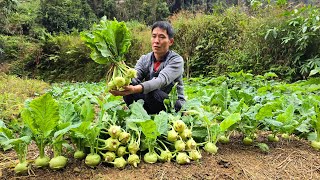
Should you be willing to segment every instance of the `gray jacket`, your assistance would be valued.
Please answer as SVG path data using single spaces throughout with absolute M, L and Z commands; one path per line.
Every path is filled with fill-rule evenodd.
M 169 52 L 165 60 L 161 64 L 157 72 L 157 77 L 153 77 L 154 70 L 153 72 L 154 63 L 151 59 L 153 52 L 141 56 L 136 65 L 135 68 L 137 71 L 137 77 L 134 81 L 141 84 L 143 87 L 143 93 L 146 94 L 154 90 L 159 89 L 169 94 L 174 84 L 178 81 L 177 88 L 178 99 L 182 104 L 185 102 L 184 89 L 182 77 L 184 70 L 184 62 L 182 57 L 178 54 L 173 51 L 169 51 Z

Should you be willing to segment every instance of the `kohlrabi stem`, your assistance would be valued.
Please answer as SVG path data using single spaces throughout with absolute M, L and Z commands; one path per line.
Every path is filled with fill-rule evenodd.
M 165 150 L 169 151 L 167 147 L 166 146 L 162 141 L 158 140 L 158 142 L 159 142 L 164 146 Z
M 41 138 L 40 147 L 39 148 L 39 152 L 40 158 L 43 158 L 45 154 L 44 151 L 43 138 Z
M 77 141 L 76 146 L 77 146 L 77 150 L 82 150 L 81 143 L 81 139 L 79 138 L 75 141 Z
M 316 130 L 317 138 L 316 138 L 318 143 L 319 141 L 320 143 L 320 127 L 319 130 Z
M 25 154 L 25 149 L 27 149 L 22 146 L 24 145 L 18 145 L 18 152 L 17 150 L 18 158 L 20 163 L 23 162 L 23 158 L 25 157 L 24 152 Z
M 115 65 L 112 65 L 112 71 L 113 71 L 112 75 L 112 79 L 114 79 L 116 76 L 116 69 Z
M 98 151 L 97 146 L 98 148 L 98 140 L 96 138 L 94 141 L 94 150 L 96 154 Z
M 137 132 L 138 138 L 137 144 L 140 146 L 140 138 L 141 136 L 140 131 Z
M 208 137 L 208 141 L 211 142 L 211 134 L 209 130 L 209 126 L 207 124 L 207 129 Z
M 23 153 L 21 159 L 22 162 L 26 161 L 28 150 L 28 144 L 26 144 L 23 148 Z

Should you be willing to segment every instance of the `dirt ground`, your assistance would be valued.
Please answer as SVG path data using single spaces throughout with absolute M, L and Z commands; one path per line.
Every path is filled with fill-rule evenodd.
M 202 152 L 203 158 L 198 162 L 192 162 L 187 165 L 179 165 L 174 162 L 168 163 L 147 164 L 142 162 L 137 168 L 129 166 L 122 170 L 117 169 L 109 165 L 102 163 L 97 168 L 93 169 L 86 166 L 83 161 L 77 161 L 71 158 L 70 159 L 66 168 L 58 171 L 53 171 L 49 169 L 37 169 L 33 167 L 30 168 L 29 174 L 19 176 L 14 174 L 13 170 L 14 164 L 17 162 L 15 153 L 11 151 L 5 153 L 1 152 L 0 163 L 1 174 L 0 175 L 1 179 L 44 179 L 48 180 L 55 179 L 73 179 L 77 180 L 90 179 L 141 179 L 196 179 L 257 179 L 261 180 L 266 179 L 320 179 L 320 152 L 312 149 L 309 145 L 307 141 L 294 139 L 289 142 L 283 140 L 277 143 L 268 143 L 270 149 L 270 153 L 264 153 L 255 146 L 244 146 L 239 138 L 233 138 L 229 144 L 218 144 L 219 149 L 218 154 L 212 155 Z M 38 155 L 35 154 L 36 150 L 31 148 L 28 158 L 34 158 Z

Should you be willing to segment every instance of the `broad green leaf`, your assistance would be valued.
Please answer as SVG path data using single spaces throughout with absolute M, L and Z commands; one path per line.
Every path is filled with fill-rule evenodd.
M 143 106 L 143 101 L 139 100 L 140 101 L 133 102 L 129 107 L 131 111 L 131 114 L 130 118 L 131 120 L 136 119 L 135 123 L 136 122 L 143 121 L 151 119 L 151 118 L 146 111 Z
M 99 56 L 101 54 L 102 57 L 107 59 L 109 58 L 113 58 L 113 56 L 109 49 L 108 48 L 107 44 L 103 41 L 101 42 L 96 43 L 96 46 L 97 48 L 100 52 Z
M 309 133 L 307 138 L 310 142 L 311 141 L 317 140 L 317 134 L 315 132 L 310 132 L 312 133 Z
M 152 139 L 156 139 L 160 134 L 157 129 L 157 127 L 156 123 L 152 120 L 150 120 L 143 122 L 139 123 L 142 129 L 143 134 L 147 137 L 145 138 Z
M 220 124 L 220 131 L 222 132 L 226 131 L 229 127 L 236 123 L 236 122 L 241 120 L 241 116 L 240 113 L 234 113 L 232 114 L 231 114 L 223 120 Z
M 302 121 L 300 125 L 296 128 L 296 130 L 303 133 L 307 133 L 310 132 L 311 127 L 310 126 L 310 119 L 307 118 L 306 120 Z
M 12 146 L 9 144 L 6 145 L 3 143 L 9 140 L 14 138 L 13 132 L 8 128 L 6 128 L 4 124 L 5 123 L 1 124 L 0 129 L 0 144 L 4 151 L 5 151 L 11 148 Z
M 228 101 L 228 87 L 226 82 L 223 82 L 219 88 L 218 92 L 217 93 L 212 95 L 211 100 L 211 104 L 215 105 L 215 104 L 219 105 L 220 108 L 221 106 L 221 110 L 222 112 L 226 110 L 227 109 Z
M 58 136 L 66 134 L 66 133 L 72 129 L 78 128 L 81 124 L 81 123 L 74 124 L 68 123 L 66 123 L 65 127 L 56 131 L 54 134 L 54 137 L 52 138 L 57 138 Z
M 16 147 L 23 143 L 25 144 L 29 144 L 31 141 L 31 137 L 29 136 L 25 136 L 18 138 L 14 139 L 10 139 L 2 143 L 6 146 L 11 145 L 15 147 Z
M 131 45 L 131 41 L 130 32 L 126 26 L 124 22 L 119 22 L 117 25 L 117 29 L 115 31 L 115 36 L 117 51 L 119 54 L 119 56 L 121 56 L 125 55 L 128 51 Z
M 126 122 L 126 127 L 127 131 L 129 129 L 136 131 L 137 133 L 139 130 L 138 126 L 137 126 L 136 122 L 135 122 L 128 120 Z
M 97 63 L 100 64 L 108 64 L 111 60 L 109 58 L 105 58 L 99 53 L 101 52 L 93 51 L 92 51 L 90 55 L 91 59 Z
M 37 129 L 44 137 L 48 137 L 51 132 L 53 131 L 56 126 L 59 119 L 59 112 L 58 103 L 53 99 L 51 95 L 47 93 L 31 101 L 30 105 L 31 112 L 34 122 L 34 124 Z
M 167 113 L 163 111 L 162 111 L 154 117 L 154 121 L 157 127 L 157 131 L 161 134 L 167 134 L 168 128 L 168 121 L 169 117 Z
M 277 121 L 284 123 L 287 122 L 292 121 L 294 117 L 294 113 L 295 109 L 293 104 L 290 104 L 286 109 L 284 113 L 278 115 L 277 117 Z
M 99 23 L 94 25 L 90 32 L 81 32 L 81 38 L 85 43 L 92 51 L 90 57 L 96 62 L 100 64 L 107 64 L 113 62 L 118 62 L 124 60 L 124 55 L 128 52 L 131 45 L 131 36 L 129 30 L 124 22 L 118 22 L 115 18 L 113 21 L 109 20 L 104 17 L 102 17 Z
M 191 99 L 187 101 L 186 102 L 183 106 L 183 109 L 187 109 L 188 110 L 192 109 L 196 109 L 202 106 L 201 102 L 198 98 L 194 98 L 192 99 Z
M 38 125 L 36 125 L 32 117 L 31 112 L 29 109 L 23 109 L 21 113 L 21 116 L 24 122 L 35 136 L 37 134 L 39 133 L 38 129 Z
M 201 139 L 203 141 L 206 136 L 208 135 L 208 131 L 207 131 L 206 127 L 193 127 L 192 132 L 192 137 L 199 139 Z
M 67 122 L 75 122 L 79 120 L 73 104 L 69 102 L 65 101 L 64 101 L 59 104 L 59 112 L 60 120 L 62 123 Z
M 85 138 L 86 136 L 86 134 L 90 127 L 91 123 L 90 121 L 84 121 L 78 124 L 81 124 L 78 127 L 70 129 L 72 130 L 70 131 L 73 131 L 76 137 L 81 138 Z
M 94 146 L 95 142 L 98 137 L 100 133 L 101 128 L 99 127 L 97 126 L 99 125 L 95 125 L 93 126 L 89 129 L 88 130 L 85 135 L 86 138 L 88 142 L 91 146 Z M 90 147 L 93 148 L 95 147 Z
M 263 120 L 265 118 L 269 117 L 273 117 L 273 112 L 278 109 L 280 108 L 280 104 L 276 102 L 270 102 L 266 104 L 258 111 L 258 112 L 256 116 L 256 119 L 259 120 Z
M 106 110 L 111 109 L 111 108 L 119 106 L 122 102 L 118 100 L 114 100 L 116 101 L 111 101 L 106 103 L 103 105 L 103 109 Z
M 283 123 L 276 120 L 270 119 L 265 119 L 264 121 L 269 125 L 277 127 L 281 127 L 283 124 Z
M 92 122 L 94 120 L 95 114 L 93 105 L 91 103 L 88 99 L 86 99 L 84 104 L 83 104 L 81 108 L 80 117 L 82 121 L 88 121 Z

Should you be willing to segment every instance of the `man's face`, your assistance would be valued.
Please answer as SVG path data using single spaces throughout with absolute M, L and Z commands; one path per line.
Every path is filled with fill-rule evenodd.
M 169 49 L 169 48 L 173 43 L 173 38 L 170 39 L 167 33 L 167 31 L 158 27 L 157 27 L 153 29 L 152 34 L 151 40 L 152 44 L 152 49 L 155 54 L 164 55 Z

